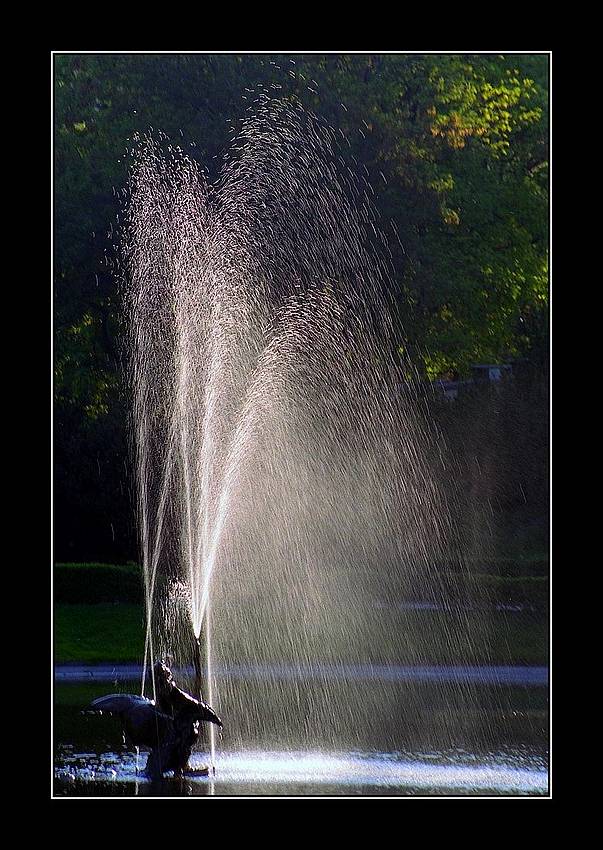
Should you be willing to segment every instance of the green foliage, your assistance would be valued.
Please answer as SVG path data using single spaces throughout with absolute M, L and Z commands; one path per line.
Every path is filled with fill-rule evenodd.
M 385 225 L 394 222 L 402 244 L 394 247 L 401 326 L 406 346 L 431 379 L 452 369 L 464 373 L 473 361 L 503 360 L 522 355 L 543 343 L 534 337 L 547 328 L 533 316 L 546 313 L 548 299 L 547 58 L 535 56 L 355 56 L 328 58 L 307 67 L 321 83 L 320 109 L 330 100 L 329 118 L 349 132 L 355 156 L 377 177 L 382 172 L 386 185 L 373 179 L 377 204 Z M 335 109 L 338 102 L 346 103 L 346 111 Z
M 92 337 L 101 338 L 103 324 L 116 311 L 114 281 L 101 273 L 104 231 L 111 228 L 117 211 L 115 194 L 125 183 L 129 141 L 135 132 L 152 126 L 189 145 L 203 164 L 214 168 L 215 157 L 227 146 L 232 122 L 244 113 L 246 90 L 257 82 L 280 81 L 282 97 L 296 96 L 349 135 L 354 155 L 371 173 L 384 226 L 395 223 L 404 249 L 396 254 L 400 308 L 411 347 L 421 353 L 427 373 L 433 376 L 442 363 L 462 370 L 473 360 L 501 359 L 523 353 L 531 345 L 522 321 L 530 312 L 546 310 L 548 289 L 547 104 L 547 56 L 446 55 L 316 56 L 274 57 L 281 72 L 260 56 L 163 55 L 79 56 L 56 57 L 56 136 L 57 310 L 67 321 L 58 321 L 57 387 L 79 387 L 78 366 L 89 372 L 82 346 Z M 112 369 L 97 358 L 89 411 L 93 416 L 112 394 L 103 373 Z M 81 334 L 82 322 L 89 322 L 87 336 Z
M 431 379 L 452 370 L 466 374 L 470 363 L 544 355 L 548 336 L 548 58 L 536 55 L 312 55 L 280 56 L 242 55 L 86 55 L 55 56 L 55 391 L 59 497 L 78 480 L 78 499 L 65 492 L 64 513 L 76 514 L 82 501 L 98 484 L 97 468 L 105 469 L 104 490 L 109 502 L 99 505 L 105 543 L 93 557 L 125 557 L 127 494 L 116 495 L 126 454 L 125 427 L 128 406 L 121 387 L 120 304 L 112 261 L 120 194 L 125 184 L 132 135 L 151 127 L 178 141 L 214 176 L 237 122 L 255 96 L 249 92 L 258 83 L 278 85 L 277 96 L 297 99 L 347 136 L 359 176 L 367 169 L 382 227 L 390 238 L 394 274 L 388 285 L 393 292 L 400 345 Z M 71 536 L 61 557 L 76 557 L 84 544 Z

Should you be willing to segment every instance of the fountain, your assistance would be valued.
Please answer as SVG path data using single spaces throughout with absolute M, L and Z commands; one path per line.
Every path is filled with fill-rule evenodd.
M 426 634 L 397 604 L 417 586 L 427 598 L 441 590 L 440 562 L 458 559 L 458 544 L 447 504 L 439 439 L 422 407 L 411 364 L 401 359 L 392 317 L 389 253 L 371 199 L 372 190 L 341 153 L 346 139 L 297 104 L 263 97 L 243 122 L 215 182 L 210 182 L 197 162 L 159 133 L 135 139 L 124 222 L 133 438 L 147 622 L 142 691 L 154 691 L 153 660 L 163 658 L 222 715 L 225 726 L 221 746 L 225 763 L 252 752 L 256 771 L 268 760 L 287 772 L 283 754 L 303 752 L 316 775 L 335 752 L 401 750 L 400 724 L 408 737 L 424 724 L 425 707 L 439 706 L 441 716 L 432 734 L 439 746 L 452 746 L 475 697 L 461 680 L 453 690 L 444 681 L 429 692 L 413 687 L 403 699 L 387 685 L 387 671 L 397 667 L 399 654 L 426 665 L 439 644 L 456 647 L 459 660 L 473 639 L 463 616 Z M 219 761 L 211 726 L 210 757 Z M 454 580 L 462 590 L 461 568 Z M 388 612 L 396 608 L 395 628 Z

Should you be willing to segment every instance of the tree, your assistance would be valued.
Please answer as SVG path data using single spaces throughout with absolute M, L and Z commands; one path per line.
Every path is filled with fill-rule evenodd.
M 448 55 L 317 55 L 299 56 L 167 55 L 65 55 L 55 57 L 55 422 L 57 474 L 57 517 L 88 511 L 79 543 L 57 534 L 58 551 L 83 552 L 103 510 L 104 551 L 112 552 L 117 534 L 124 552 L 134 553 L 133 538 L 123 517 L 128 515 L 126 422 L 128 405 L 123 393 L 119 293 L 111 261 L 119 225 L 117 218 L 134 133 L 152 127 L 180 142 L 214 177 L 238 121 L 261 88 L 282 98 L 296 98 L 348 138 L 341 142 L 341 155 L 363 179 L 392 251 L 392 275 L 387 285 L 398 322 L 398 345 L 409 353 L 424 375 L 431 378 L 451 370 L 465 372 L 472 361 L 499 360 L 546 351 L 548 304 L 548 136 L 547 111 L 548 64 L 546 56 Z

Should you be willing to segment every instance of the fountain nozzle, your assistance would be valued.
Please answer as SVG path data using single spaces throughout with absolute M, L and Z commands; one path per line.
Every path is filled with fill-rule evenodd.
M 194 689 L 199 698 L 202 698 L 203 665 L 203 658 L 200 637 L 195 637 L 194 662 L 195 676 Z

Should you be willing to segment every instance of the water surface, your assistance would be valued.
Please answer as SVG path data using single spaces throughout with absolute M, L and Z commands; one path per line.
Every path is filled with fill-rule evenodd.
M 150 782 L 144 775 L 147 753 L 137 753 L 122 743 L 119 725 L 114 719 L 81 713 L 92 699 L 110 690 L 137 693 L 141 682 L 116 680 L 59 683 L 55 687 L 55 748 L 54 793 L 58 796 L 359 796 L 439 796 L 544 795 L 548 793 L 548 690 L 537 668 L 524 668 L 530 672 L 519 685 L 508 672 L 494 683 L 491 677 L 459 680 L 459 669 L 426 668 L 413 678 L 403 673 L 378 682 L 380 713 L 370 703 L 354 713 L 363 720 L 359 727 L 324 723 L 306 714 L 319 698 L 323 682 L 309 678 L 303 681 L 285 677 L 278 692 L 290 700 L 292 724 L 299 709 L 298 728 L 280 729 L 278 709 L 267 705 L 264 729 L 249 729 L 237 705 L 224 714 L 229 719 L 217 746 L 215 777 L 188 776 L 181 780 L 167 777 L 162 782 Z M 337 693 L 339 709 L 359 694 L 363 671 L 358 670 L 359 679 L 340 680 Z M 192 767 L 199 769 L 209 764 L 207 743 L 193 754 Z M 446 675 L 445 683 L 432 677 L 435 669 Z

